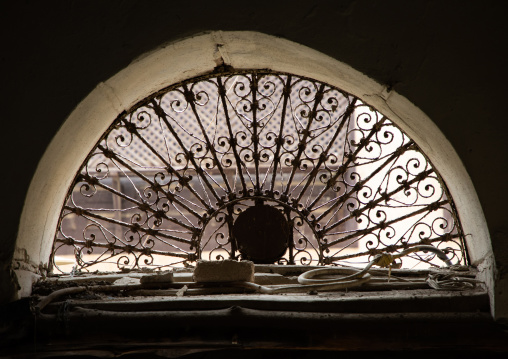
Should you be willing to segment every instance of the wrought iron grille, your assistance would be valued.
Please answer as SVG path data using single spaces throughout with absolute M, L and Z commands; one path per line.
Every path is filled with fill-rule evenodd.
M 62 209 L 54 244 L 53 257 L 73 256 L 79 269 L 101 269 L 100 264 L 111 263 L 118 268 L 178 266 L 201 259 L 241 258 L 263 263 L 313 264 L 318 265 L 363 263 L 382 251 L 395 252 L 420 244 L 431 244 L 445 251 L 453 262 L 464 264 L 465 256 L 462 232 L 453 203 L 441 178 L 417 145 L 391 121 L 360 99 L 322 82 L 290 74 L 265 71 L 216 73 L 182 82 L 146 98 L 129 111 L 120 115 L 91 152 L 77 175 Z M 433 253 L 414 253 L 402 263 L 405 267 L 442 265 Z

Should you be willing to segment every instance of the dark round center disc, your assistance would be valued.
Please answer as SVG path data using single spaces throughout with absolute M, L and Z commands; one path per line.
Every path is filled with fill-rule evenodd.
M 289 225 L 284 215 L 277 209 L 271 206 L 265 205 L 256 205 L 249 208 L 240 214 L 233 225 L 233 234 L 236 240 L 239 251 L 243 258 L 253 261 L 254 263 L 265 264 L 273 263 L 280 259 L 286 252 L 289 234 Z

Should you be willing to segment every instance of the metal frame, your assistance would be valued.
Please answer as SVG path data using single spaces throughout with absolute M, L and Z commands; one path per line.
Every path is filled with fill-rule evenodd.
M 73 249 L 78 269 L 92 268 L 115 257 L 117 268 L 161 267 L 188 264 L 200 258 L 208 259 L 241 258 L 232 230 L 237 217 L 249 206 L 269 205 L 279 209 L 291 227 L 286 254 L 278 263 L 320 265 L 362 263 L 382 251 L 394 252 L 419 244 L 432 244 L 446 251 L 455 263 L 464 264 L 466 260 L 462 230 L 451 198 L 440 176 L 416 144 L 392 122 L 373 108 L 348 93 L 318 81 L 294 75 L 263 70 L 216 72 L 177 84 L 151 95 L 118 117 L 88 156 L 70 189 L 60 217 L 52 257 Z M 412 258 L 421 264 L 440 265 L 434 254 L 414 254 Z M 101 196 L 111 196 L 110 206 L 100 206 L 95 200 Z M 86 257 L 98 252 L 98 257 Z

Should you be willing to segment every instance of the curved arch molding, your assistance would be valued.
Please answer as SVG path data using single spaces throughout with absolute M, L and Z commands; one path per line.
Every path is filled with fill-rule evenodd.
M 22 214 L 16 245 L 16 261 L 25 263 L 24 267 L 41 268 L 47 266 L 62 205 L 75 174 L 96 142 L 120 113 L 156 91 L 186 79 L 208 73 L 218 66 L 225 65 L 238 69 L 267 69 L 284 72 L 288 72 L 322 81 L 348 92 L 373 106 L 393 121 L 416 142 L 441 174 L 455 202 L 466 238 L 466 243 L 471 263 L 485 269 L 483 278 L 492 290 L 492 248 L 484 215 L 472 183 L 459 157 L 451 145 L 433 122 L 420 110 L 404 97 L 378 83 L 343 63 L 314 50 L 287 40 L 254 32 L 210 32 L 168 44 L 142 56 L 107 81 L 99 84 L 74 110 L 55 136 L 41 159 L 29 189 Z

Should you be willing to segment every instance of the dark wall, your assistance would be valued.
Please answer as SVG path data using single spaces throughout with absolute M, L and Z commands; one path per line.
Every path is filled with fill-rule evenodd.
M 0 23 L 3 48 L 0 53 L 2 118 L 2 234 L 0 240 L 1 260 L 7 258 L 14 242 L 24 198 L 38 162 L 55 133 L 73 109 L 98 83 L 107 79 L 126 66 L 138 56 L 167 42 L 208 30 L 252 30 L 282 37 L 313 48 L 344 62 L 380 82 L 391 86 L 423 110 L 438 126 L 456 149 L 473 181 L 481 201 L 493 239 L 499 266 L 508 265 L 508 226 L 503 205 L 507 198 L 506 163 L 508 148 L 505 137 L 506 119 L 505 107 L 507 71 L 504 52 L 508 27 L 501 2 L 471 1 L 299 1 L 156 1 L 19 1 L 1 2 Z

